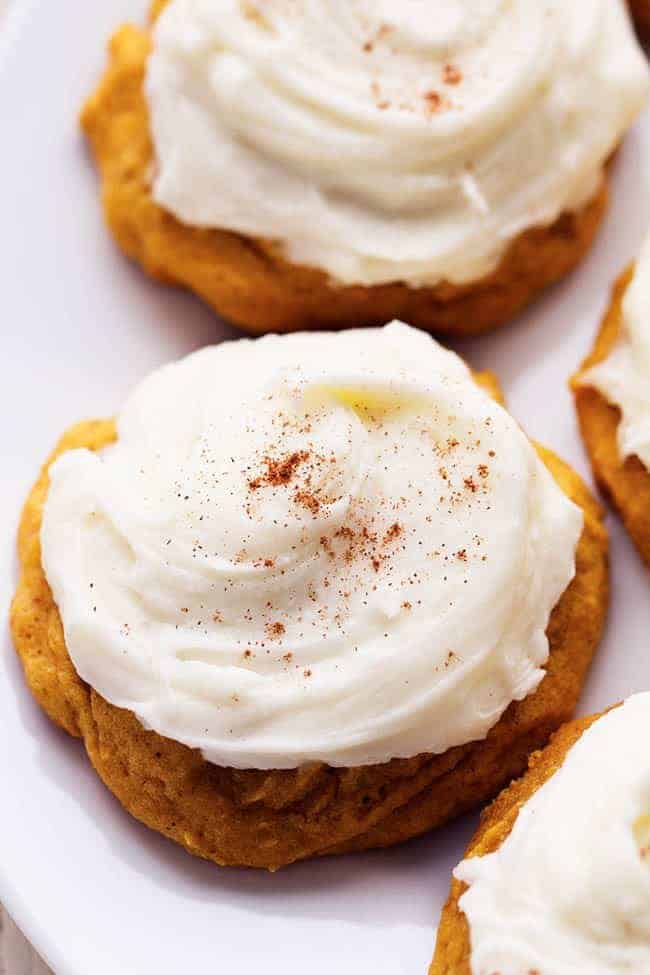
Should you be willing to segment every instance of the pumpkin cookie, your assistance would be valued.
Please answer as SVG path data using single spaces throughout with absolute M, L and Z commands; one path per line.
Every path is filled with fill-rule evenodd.
M 430 975 L 478 975 L 487 972 L 520 975 L 585 971 L 597 975 L 648 971 L 650 964 L 647 859 L 650 820 L 647 795 L 649 765 L 645 746 L 650 728 L 650 693 L 630 697 L 624 704 L 603 714 L 571 722 L 555 734 L 547 748 L 531 757 L 527 774 L 504 791 L 482 815 L 480 825 L 453 880 L 449 899 L 443 911 Z
M 274 337 L 211 347 L 155 373 L 134 391 L 116 421 L 85 422 L 66 433 L 26 502 L 20 532 L 21 579 L 12 609 L 12 631 L 28 684 L 49 717 L 83 742 L 97 772 L 131 814 L 196 854 L 221 864 L 275 868 L 314 855 L 386 846 L 431 829 L 488 798 L 525 767 L 527 756 L 571 715 L 601 632 L 607 601 L 607 540 L 599 508 L 573 470 L 544 448 L 533 448 L 517 424 L 456 358 L 424 334 L 397 323 L 384 329 Z M 495 393 L 490 377 L 475 377 Z
M 253 333 L 378 324 L 398 318 L 444 334 L 477 334 L 507 322 L 543 289 L 567 274 L 587 253 L 603 215 L 607 193 L 606 164 L 646 99 L 649 73 L 621 0 L 590 0 L 579 9 L 560 1 L 543 7 L 517 2 L 516 9 L 496 18 L 467 0 L 443 24 L 401 3 L 381 4 L 382 18 L 364 3 L 344 4 L 340 12 L 321 2 L 303 6 L 287 20 L 285 4 L 220 0 L 216 3 L 156 2 L 148 31 L 125 26 L 112 37 L 107 72 L 83 111 L 82 121 L 101 174 L 105 217 L 120 247 L 156 279 L 189 287 L 227 318 Z
M 646 244 L 636 268 L 629 270 L 619 280 L 593 349 L 572 382 L 581 431 L 597 481 L 619 511 L 628 530 L 645 562 L 650 566 L 650 317 L 646 295 L 650 260 L 650 244 Z

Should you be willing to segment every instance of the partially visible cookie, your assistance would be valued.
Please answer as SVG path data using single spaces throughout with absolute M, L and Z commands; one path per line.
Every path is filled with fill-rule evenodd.
M 528 770 L 523 777 L 512 782 L 482 814 L 477 831 L 467 847 L 465 857 L 484 856 L 495 852 L 510 834 L 522 807 L 561 766 L 568 751 L 595 719 L 591 717 L 574 721 L 564 726 L 554 734 L 549 745 L 544 750 L 533 753 L 529 759 Z M 459 901 L 468 886 L 453 878 L 449 896 L 442 913 L 438 929 L 435 953 L 428 975 L 473 975 L 470 961 L 471 951 L 470 932 L 466 917 L 459 905 Z
M 531 756 L 527 773 L 510 785 L 481 816 L 480 824 L 452 881 L 449 897 L 442 913 L 430 975 L 481 975 L 498 971 L 510 975 L 528 975 L 532 972 L 645 972 L 650 962 L 650 925 L 647 918 L 647 865 L 648 813 L 645 784 L 650 766 L 644 744 L 650 724 L 650 694 L 642 692 L 609 711 L 569 723 L 558 731 L 544 750 Z
M 650 374 L 642 349 L 635 351 L 630 344 L 626 329 L 625 300 L 636 273 L 633 267 L 622 275 L 614 289 L 610 304 L 591 352 L 572 381 L 572 385 L 580 427 L 597 482 L 621 514 L 624 523 L 645 562 L 650 566 L 650 471 L 647 466 L 650 431 L 650 397 L 645 405 L 643 390 L 645 383 L 650 390 Z M 627 433 L 625 429 L 625 410 L 633 410 L 634 427 Z M 641 398 L 633 391 L 637 387 L 641 389 Z M 644 416 L 648 434 L 643 434 Z
M 99 87 L 83 109 L 82 122 L 100 171 L 105 218 L 120 247 L 154 278 L 190 288 L 224 316 L 251 333 L 382 324 L 394 318 L 443 334 L 479 334 L 509 321 L 541 291 L 568 273 L 586 254 L 603 217 L 607 196 L 607 158 L 614 152 L 647 90 L 647 72 L 616 0 L 603 19 L 602 57 L 607 64 L 609 37 L 630 46 L 629 75 L 619 93 L 611 86 L 588 105 L 581 86 L 570 125 L 549 125 L 535 95 L 524 119 L 512 119 L 513 131 L 528 131 L 539 107 L 543 137 L 534 131 L 525 145 L 559 156 L 551 147 L 593 110 L 610 120 L 611 137 L 604 157 L 602 137 L 591 151 L 588 130 L 564 156 L 583 160 L 580 198 L 571 190 L 575 167 L 556 180 L 558 201 L 548 198 L 547 161 L 531 170 L 545 187 L 539 200 L 529 186 L 504 193 L 504 180 L 517 181 L 524 168 L 496 132 L 456 131 L 478 94 L 456 63 L 437 66 L 439 53 L 424 52 L 417 76 L 443 76 L 415 107 L 377 96 L 385 70 L 388 86 L 395 66 L 415 56 L 413 46 L 387 61 L 388 44 L 401 45 L 400 6 L 395 4 L 395 26 L 357 40 L 354 78 L 368 74 L 368 106 L 342 92 L 345 111 L 308 113 L 308 105 L 322 97 L 321 86 L 308 98 L 294 96 L 291 82 L 266 81 L 267 66 L 284 62 L 270 57 L 259 70 L 246 64 L 247 54 L 276 35 L 264 28 L 264 18 L 233 13 L 233 33 L 253 31 L 253 45 L 232 52 L 232 61 L 256 78 L 256 99 L 279 117 L 270 128 L 256 107 L 218 59 L 208 78 L 221 78 L 230 98 L 209 83 L 205 105 L 214 97 L 220 107 L 196 129 L 182 127 L 203 110 L 173 111 L 174 84 L 179 83 L 178 103 L 189 106 L 204 67 L 188 68 L 191 84 L 178 81 L 192 52 L 176 46 L 175 18 L 191 15 L 191 4 L 183 8 L 158 0 L 151 15 L 169 17 L 163 33 L 123 26 L 111 40 L 109 64 Z M 595 53 L 571 48 L 578 62 L 567 70 L 571 78 L 591 69 Z M 511 57 L 516 44 L 502 51 L 497 30 L 483 43 L 496 46 L 489 64 Z M 309 38 L 310 17 L 327 14 L 317 4 L 289 36 Z M 458 170 L 457 143 L 479 146 L 465 169 Z M 424 255 L 441 249 L 447 256 L 432 272 Z M 510 213 L 510 207 L 533 196 L 529 213 Z M 151 70 L 152 36 L 159 36 L 159 63 Z M 336 64 L 336 89 L 344 88 L 345 64 Z M 313 41 L 317 59 L 327 61 L 327 48 L 318 54 L 321 30 Z M 474 122 L 491 126 L 492 113 L 482 112 Z M 594 92 L 607 71 L 605 66 L 594 76 Z M 452 125 L 455 136 L 449 145 L 444 124 Z M 509 111 L 520 102 L 521 91 L 507 103 Z M 312 143 L 319 126 L 324 131 L 316 149 Z M 164 59 L 180 57 L 176 71 Z M 220 166 L 233 169 L 224 183 Z M 563 37 L 566 25 L 560 25 L 552 36 Z M 220 29 L 201 20 L 200 30 Z M 314 158 L 306 175 L 304 160 Z M 611 110 L 602 110 L 611 93 Z

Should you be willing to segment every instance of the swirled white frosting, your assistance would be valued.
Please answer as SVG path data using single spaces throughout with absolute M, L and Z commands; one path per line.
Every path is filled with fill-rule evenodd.
M 637 975 L 650 972 L 650 758 L 647 747 L 650 734 L 650 692 L 637 695 L 593 724 L 569 751 L 562 766 L 522 808 L 510 835 L 494 854 L 468 859 L 458 867 L 454 874 L 471 886 L 459 902 L 470 926 L 472 975 L 497 972 L 501 975 Z
M 574 557 L 583 515 L 563 494 L 514 420 L 475 383 L 462 361 L 417 330 L 395 323 L 388 328 L 243 340 L 209 348 L 153 374 L 134 392 L 119 416 L 117 443 L 95 455 L 83 450 L 66 453 L 53 466 L 42 530 L 43 564 L 63 621 L 67 646 L 78 673 L 112 703 L 132 710 L 146 726 L 199 749 L 216 764 L 240 767 L 295 767 L 315 759 L 346 766 L 435 752 L 485 736 L 511 702 L 532 692 L 543 678 L 549 615 L 574 574 Z
M 436 0 L 435 10 L 424 0 L 170 0 L 155 29 L 145 85 L 157 164 L 153 190 L 156 201 L 188 225 L 222 228 L 271 241 L 290 262 L 318 267 L 340 282 L 371 285 L 400 280 L 414 285 L 473 281 L 492 271 L 513 239 L 528 228 L 553 222 L 562 212 L 579 210 L 600 188 L 604 164 L 643 105 L 648 91 L 648 70 L 622 0 Z
M 593 386 L 622 411 L 617 431 L 618 446 L 621 459 L 636 455 L 650 470 L 650 236 L 645 243 L 622 302 L 622 329 L 614 347 L 607 358 L 590 369 L 580 378 L 581 384 Z

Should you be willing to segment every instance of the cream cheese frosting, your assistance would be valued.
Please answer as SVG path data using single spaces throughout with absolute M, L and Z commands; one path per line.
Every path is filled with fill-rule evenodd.
M 291 263 L 318 267 L 339 283 L 369 285 L 400 281 L 415 285 L 474 282 L 494 269 L 513 239 L 530 227 L 550 224 L 564 212 L 580 210 L 600 188 L 604 164 L 643 105 L 648 92 L 648 69 L 622 0 L 440 0 L 433 16 L 426 0 L 171 0 L 155 26 L 145 85 L 156 161 L 153 188 L 155 200 L 185 224 L 229 230 L 269 241 Z
M 463 861 L 454 874 L 470 886 L 459 902 L 471 929 L 471 974 L 528 975 L 632 975 L 650 972 L 650 759 L 647 746 L 650 734 L 650 692 L 636 695 L 595 722 L 569 751 L 562 766 L 521 809 L 512 832 L 496 853 Z
M 548 617 L 573 576 L 583 514 L 560 490 L 517 423 L 473 379 L 464 362 L 423 333 L 397 322 L 383 329 L 273 336 L 212 346 L 152 374 L 132 393 L 118 419 L 118 441 L 97 454 L 82 449 L 64 454 L 54 463 L 41 531 L 43 565 L 61 614 L 68 651 L 80 676 L 113 704 L 132 710 L 146 727 L 201 750 L 209 762 L 243 768 L 292 768 L 316 760 L 342 767 L 437 752 L 484 737 L 511 702 L 532 693 L 545 674 Z
M 632 279 L 626 290 L 622 303 L 622 331 L 610 355 L 604 360 L 585 372 L 580 380 L 581 384 L 593 386 L 622 411 L 617 431 L 618 448 L 622 459 L 637 455 L 646 468 L 650 469 L 650 237 L 648 237 L 637 262 Z

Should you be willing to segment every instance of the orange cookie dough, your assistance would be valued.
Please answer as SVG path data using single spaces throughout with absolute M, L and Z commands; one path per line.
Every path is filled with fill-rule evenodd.
M 622 329 L 622 300 L 633 273 L 630 268 L 617 282 L 610 305 L 591 353 L 583 363 L 572 384 L 581 431 L 597 482 L 621 514 L 624 523 L 645 562 L 650 566 L 650 473 L 635 455 L 621 461 L 617 439 L 617 430 L 621 416 L 619 408 L 609 403 L 602 393 L 590 386 L 582 386 L 580 381 L 586 370 L 608 357 Z
M 521 702 L 514 702 L 484 740 L 452 749 L 439 756 L 426 755 L 366 767 L 334 768 L 320 764 L 287 771 L 234 770 L 207 763 L 197 751 L 145 729 L 132 713 L 111 705 L 79 678 L 67 653 L 61 621 L 41 564 L 40 529 L 43 507 L 48 491 L 48 469 L 56 455 L 81 446 L 97 451 L 116 439 L 113 421 L 84 422 L 66 433 L 42 472 L 25 505 L 19 536 L 21 575 L 11 614 L 14 640 L 31 692 L 53 721 L 74 736 L 82 738 L 90 760 L 103 781 L 132 815 L 185 847 L 189 852 L 224 865 L 245 865 L 273 869 L 310 856 L 387 846 L 420 834 L 487 800 L 524 769 L 530 752 L 546 743 L 550 734 L 572 714 L 603 626 L 608 594 L 607 538 L 600 509 L 577 475 L 551 452 L 539 447 L 539 453 L 561 487 L 585 512 L 584 530 L 576 552 L 577 574 L 552 613 L 548 629 L 550 652 L 546 676 L 537 691 Z M 477 379 L 499 396 L 494 380 L 485 375 Z
M 479 826 L 465 853 L 465 858 L 490 854 L 497 850 L 509 835 L 514 826 L 520 809 L 563 764 L 566 754 L 582 735 L 603 714 L 598 714 L 569 723 L 560 729 L 553 737 L 547 748 L 530 756 L 528 771 L 522 778 L 512 783 L 482 814 Z M 434 957 L 428 975 L 471 975 L 470 958 L 471 951 L 469 926 L 465 915 L 459 908 L 459 900 L 467 888 L 466 883 L 453 879 L 450 894 L 441 917 Z
M 444 283 L 434 287 L 413 288 L 401 283 L 373 286 L 337 286 L 320 270 L 291 264 L 281 258 L 270 242 L 225 231 L 200 229 L 184 225 L 154 202 L 151 191 L 153 154 L 143 82 L 150 41 L 149 33 L 125 25 L 111 39 L 109 65 L 99 87 L 83 109 L 82 123 L 100 170 L 105 218 L 121 249 L 155 279 L 187 287 L 198 294 L 219 313 L 251 333 L 382 324 L 395 318 L 443 334 L 479 334 L 509 321 L 543 289 L 573 270 L 589 249 L 604 213 L 607 199 L 606 180 L 589 203 L 577 213 L 564 213 L 552 226 L 532 228 L 517 237 L 495 271 L 480 281 L 460 286 Z M 154 19 L 167 3 L 159 0 L 151 8 Z

